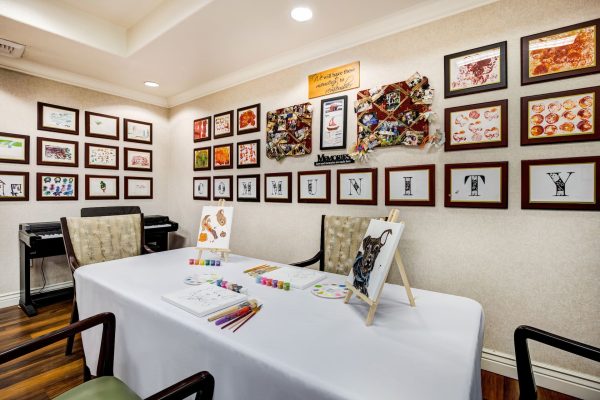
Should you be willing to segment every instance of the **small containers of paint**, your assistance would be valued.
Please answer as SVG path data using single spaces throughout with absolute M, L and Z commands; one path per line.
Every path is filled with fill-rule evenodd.
M 278 281 L 277 284 L 277 288 L 279 289 L 283 289 L 284 283 L 283 281 Z
M 273 288 L 277 288 L 278 286 L 277 287 L 278 283 L 278 280 L 273 279 L 272 282 L 272 286 Z
M 207 259 L 195 259 L 191 258 L 187 261 L 189 265 L 208 266 L 221 266 L 221 260 Z
M 284 282 L 283 287 L 283 288 L 285 291 L 289 291 L 290 289 L 290 282 Z

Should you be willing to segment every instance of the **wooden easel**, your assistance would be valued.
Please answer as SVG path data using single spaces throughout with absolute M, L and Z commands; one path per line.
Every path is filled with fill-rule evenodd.
M 366 321 L 367 326 L 371 326 L 380 298 L 382 289 L 384 285 L 382 285 L 376 297 L 375 301 L 361 293 L 355 288 L 351 282 L 346 281 L 346 286 L 349 290 L 343 302 L 347 304 L 350 300 L 353 294 L 370 306 Z M 398 268 L 411 306 L 415 308 L 415 303 L 404 265 L 399 252 L 396 248 L 394 258 Z M 399 209 L 392 209 L 387 220 L 389 222 L 397 222 L 399 218 Z
M 198 254 L 197 258 L 202 260 L 202 255 L 204 251 L 206 251 L 216 253 L 220 253 L 220 257 L 225 261 L 228 261 L 228 256 L 230 252 L 230 249 L 210 248 L 195 248 L 198 250 Z M 225 205 L 225 200 L 221 198 L 218 202 L 217 206 L 222 207 L 226 206 Z

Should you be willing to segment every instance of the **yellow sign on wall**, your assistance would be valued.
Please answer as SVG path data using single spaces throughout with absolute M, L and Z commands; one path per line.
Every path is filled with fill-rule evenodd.
M 308 76 L 309 98 L 313 98 L 323 96 L 356 88 L 360 86 L 360 63 L 359 61 L 323 71 Z

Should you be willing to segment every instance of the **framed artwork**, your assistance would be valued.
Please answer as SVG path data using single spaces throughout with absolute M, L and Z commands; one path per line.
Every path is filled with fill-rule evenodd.
M 147 177 L 142 177 L 124 176 L 125 182 L 124 181 L 125 192 L 125 199 L 153 199 L 153 178 Z
M 237 142 L 237 168 L 249 168 L 260 167 L 260 140 L 251 140 L 253 141 Z
M 117 200 L 119 199 L 119 176 L 91 175 L 85 175 L 85 200 L 110 200 L 112 199 Z
M 296 157 L 310 154 L 312 150 L 312 116 L 313 108 L 311 103 L 305 103 L 267 112 L 267 128 L 266 153 L 268 158 L 279 160 L 289 156 Z
M 259 173 L 254 175 L 237 175 L 237 201 L 248 202 L 260 202 L 260 177 Z
M 198 142 L 207 141 L 211 140 L 211 116 L 206 117 L 194 120 L 193 136 L 193 140 L 195 143 Z
M 486 148 L 508 147 L 508 100 L 499 100 L 490 102 L 474 104 L 464 106 L 449 108 L 445 108 L 445 151 L 466 150 Z
M 38 130 L 49 131 L 53 132 L 78 135 L 79 133 L 79 110 L 71 108 L 38 102 Z
M 234 208 L 230 206 L 229 207 L 217 206 L 203 206 L 199 227 L 198 238 L 196 247 L 199 249 L 229 249 Z
M 78 175 L 74 174 L 63 174 L 41 173 L 37 173 L 37 201 L 54 200 L 78 200 Z
M 211 147 L 204 147 L 202 148 L 193 149 L 193 155 L 194 171 L 205 171 L 211 169 Z
M 521 145 L 528 145 L 596 140 L 600 140 L 600 130 L 596 122 L 600 109 L 599 103 L 600 93 L 600 86 L 592 87 L 540 95 L 521 97 Z
M 124 119 L 124 130 L 125 132 L 124 139 L 126 141 L 147 144 L 152 144 L 152 123 L 128 119 Z
M 233 114 L 234 116 L 233 110 L 230 111 L 214 115 L 214 139 L 222 138 L 226 137 L 233 136 Z
M 391 167 L 385 169 L 385 206 L 435 206 L 435 164 Z
M 228 201 L 233 201 L 233 176 L 213 176 L 213 200 L 218 200 L 222 199 Z
M 85 168 L 110 169 L 119 169 L 119 146 L 112 146 L 88 143 L 85 143 Z
M 217 170 L 222 169 L 233 169 L 232 155 L 233 149 L 233 144 L 229 144 L 221 145 L 217 145 L 213 146 L 213 169 Z
M 505 41 L 489 45 L 444 56 L 444 69 L 445 83 L 444 90 L 445 98 L 453 97 L 507 88 L 507 65 L 506 50 L 507 42 Z
M 152 171 L 152 150 L 146 150 L 130 148 L 124 148 L 124 159 L 125 163 L 124 168 L 125 170 Z
M 29 136 L 23 135 L 4 133 L 0 132 L 0 162 L 5 163 L 29 164 L 29 146 L 30 140 Z
M 368 168 L 361 168 L 357 169 L 347 169 L 337 170 L 337 204 L 343 204 L 372 205 L 377 205 L 377 168 L 370 169 Z
M 600 156 L 533 160 L 523 160 L 521 165 L 522 183 L 522 209 L 586 210 L 600 211 L 600 204 L 598 197 L 600 190 Z
M 85 136 L 106 139 L 119 140 L 120 136 L 119 129 L 119 117 L 87 111 L 85 113 Z
M 78 160 L 78 142 L 47 138 L 41 137 L 37 137 L 37 164 L 42 165 L 59 166 L 76 167 L 79 165 Z
M 331 171 L 327 170 L 322 171 L 298 171 L 298 203 L 331 203 Z
M 600 26 L 600 18 L 590 21 L 532 35 L 521 38 L 521 83 L 524 85 L 596 73 L 600 72 L 600 64 L 597 59 L 600 51 L 600 42 L 597 37 Z
M 289 173 L 272 173 L 264 175 L 264 181 L 265 185 L 264 190 L 265 202 L 275 202 L 292 203 L 292 172 Z
M 348 96 L 340 96 L 335 98 L 323 99 L 321 102 L 321 122 L 320 145 L 320 150 L 342 149 L 346 149 L 347 113 L 347 108 Z
M 483 162 L 477 163 L 449 164 L 445 165 L 445 207 L 488 208 L 497 208 L 506 209 L 508 206 L 508 162 Z
M 29 172 L 0 171 L 0 201 L 29 201 Z
M 193 177 L 193 196 L 194 200 L 210 200 L 211 192 L 211 177 Z
M 428 115 L 430 115 L 434 92 L 428 82 L 428 78 L 415 72 L 408 80 L 370 89 L 361 90 L 357 94 L 357 100 L 355 104 L 355 111 L 357 115 L 357 149 L 360 153 L 376 147 L 384 147 L 401 145 L 406 146 L 417 146 L 423 143 L 429 134 L 429 126 Z
M 261 130 L 260 117 L 261 106 L 262 105 L 258 104 L 253 105 L 237 109 L 237 134 L 240 135 L 250 133 L 258 132 Z

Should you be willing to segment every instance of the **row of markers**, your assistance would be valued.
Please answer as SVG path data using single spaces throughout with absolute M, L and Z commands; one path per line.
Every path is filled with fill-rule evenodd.
M 282 289 L 288 291 L 290 290 L 290 282 L 285 282 L 281 280 L 271 279 L 265 277 L 261 277 L 260 275 L 256 277 L 256 283 L 275 288 Z
M 221 266 L 221 262 L 220 260 L 208 259 L 195 259 L 191 258 L 187 261 L 189 265 L 210 266 Z

